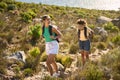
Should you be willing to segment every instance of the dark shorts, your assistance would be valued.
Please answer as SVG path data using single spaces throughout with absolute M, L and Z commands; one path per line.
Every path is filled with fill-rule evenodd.
M 90 51 L 90 40 L 83 41 L 79 40 L 79 44 L 80 50 L 89 51 Z

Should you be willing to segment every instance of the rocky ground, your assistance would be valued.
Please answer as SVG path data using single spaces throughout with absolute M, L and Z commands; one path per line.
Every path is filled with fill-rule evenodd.
M 70 54 L 71 58 L 73 58 L 73 61 L 70 67 L 65 69 L 64 71 L 64 66 L 62 64 L 58 63 L 57 64 L 59 68 L 60 74 L 61 74 L 60 77 L 63 78 L 67 78 L 71 76 L 71 75 L 75 75 L 75 74 L 77 70 L 81 70 L 78 68 L 82 68 L 79 66 L 78 65 L 77 61 L 78 63 L 78 58 L 82 57 L 81 56 L 78 52 L 78 54 Z M 39 74 L 34 74 L 33 76 L 27 77 L 23 80 L 41 80 L 46 76 L 50 76 L 48 70 L 47 72 L 47 67 L 45 62 L 40 62 L 41 71 L 39 72 L 37 73 Z M 94 62 L 95 63 L 99 63 L 101 59 L 101 56 L 109 53 L 109 49 L 103 50 L 96 49 L 94 53 L 90 54 L 90 61 Z M 15 73 L 13 71 L 13 67 L 18 66 L 14 64 L 13 64 L 8 68 L 7 72 L 8 74 L 9 75 L 4 77 L 7 78 L 8 77 L 9 78 L 15 75 Z M 20 55 L 15 56 L 17 55 L 12 55 L 12 58 L 20 60 L 20 57 L 16 57 Z M 60 53 L 64 55 L 66 54 Z

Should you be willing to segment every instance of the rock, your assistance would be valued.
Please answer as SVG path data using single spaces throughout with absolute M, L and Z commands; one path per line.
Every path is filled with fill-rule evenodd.
M 104 54 L 107 54 L 109 51 L 109 49 L 104 50 L 100 51 Z
M 40 23 L 41 21 L 41 19 L 39 18 L 34 18 L 33 21 L 35 23 Z
M 120 17 L 117 18 L 112 20 L 112 22 L 114 25 L 119 27 L 120 29 Z
M 60 71 L 64 71 L 64 69 L 65 69 L 63 65 L 59 63 L 57 63 L 58 69 Z
M 47 67 L 46 62 L 40 62 L 40 66 L 42 67 L 41 71 L 42 69 L 47 70 Z M 58 63 L 57 64 L 59 72 L 60 71 L 64 71 L 64 66 L 62 64 Z
M 98 23 L 102 23 L 111 22 L 113 20 L 104 16 L 100 16 L 97 20 Z
M 110 69 L 107 67 L 103 67 L 104 77 L 105 75 L 106 79 L 109 79 L 107 80 L 111 79 L 112 75 L 111 74 L 111 69 Z
M 13 59 L 24 62 L 25 63 L 26 56 L 24 52 L 25 51 L 20 51 L 16 52 L 12 54 L 11 55 L 6 57 L 8 59 Z
M 97 27 L 94 29 L 95 33 L 96 34 L 97 34 L 101 36 L 101 39 L 99 40 L 104 41 L 107 39 L 108 33 L 104 28 L 100 27 Z

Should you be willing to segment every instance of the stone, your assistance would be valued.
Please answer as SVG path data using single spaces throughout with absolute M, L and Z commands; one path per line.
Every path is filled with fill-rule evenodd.
M 120 28 L 120 17 L 117 18 L 112 20 L 112 23 L 116 26 Z
M 95 33 L 96 34 L 97 34 L 101 36 L 100 40 L 103 41 L 105 41 L 107 39 L 108 33 L 103 27 L 97 27 L 94 29 Z
M 25 63 L 26 56 L 24 51 L 19 51 L 17 52 L 16 52 L 12 54 L 11 55 L 6 57 L 8 59 L 13 59 L 24 62 Z
M 102 23 L 111 22 L 113 20 L 109 18 L 104 16 L 100 16 L 97 20 L 98 23 Z

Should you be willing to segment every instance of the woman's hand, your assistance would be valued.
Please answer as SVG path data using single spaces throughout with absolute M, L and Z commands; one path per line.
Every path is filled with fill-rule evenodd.
M 51 39 L 57 39 L 53 36 L 50 36 Z

